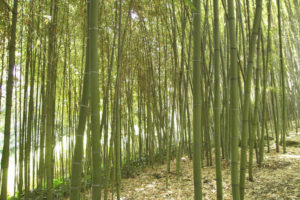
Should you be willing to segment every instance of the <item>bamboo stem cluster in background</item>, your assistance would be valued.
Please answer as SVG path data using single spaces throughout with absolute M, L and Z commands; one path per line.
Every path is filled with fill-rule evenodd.
M 250 0 L 170 0 L 155 1 L 137 0 L 98 0 L 76 1 L 54 0 L 0 0 L 0 128 L 4 132 L 0 136 L 1 171 L 0 175 L 1 193 L 0 199 L 5 200 L 12 197 L 59 199 L 67 197 L 73 200 L 83 199 L 84 193 L 91 188 L 93 199 L 121 198 L 122 178 L 132 177 L 139 168 L 167 163 L 164 175 L 166 188 L 170 187 L 172 171 L 171 164 L 175 159 L 175 174 L 179 181 L 182 175 L 182 157 L 186 155 L 193 161 L 194 198 L 202 200 L 202 166 L 216 166 L 216 199 L 221 200 L 224 194 L 222 168 L 230 165 L 232 194 L 234 200 L 244 199 L 248 181 L 246 177 L 249 172 L 249 181 L 255 181 L 254 166 L 263 167 L 265 155 L 271 151 L 272 140 L 274 140 L 276 151 L 286 153 L 286 137 L 291 128 L 299 128 L 300 60 L 300 21 L 299 2 L 295 0 L 274 1 Z

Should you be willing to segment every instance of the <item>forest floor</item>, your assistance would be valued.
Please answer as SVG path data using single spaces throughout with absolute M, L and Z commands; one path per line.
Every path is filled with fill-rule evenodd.
M 300 200 L 300 133 L 291 132 L 287 138 L 288 144 L 294 144 L 287 146 L 287 154 L 280 153 L 276 153 L 274 144 L 271 147 L 270 153 L 266 153 L 263 167 L 259 168 L 255 161 L 253 170 L 254 178 L 254 182 L 246 181 L 245 199 L 250 200 L 258 200 L 262 199 L 267 200 Z M 175 171 L 176 169 L 176 161 L 171 161 L 171 171 L 169 174 L 169 186 L 166 190 L 166 164 L 162 165 L 156 165 L 152 167 L 148 167 L 144 169 L 133 178 L 122 179 L 121 188 L 121 200 L 193 200 L 193 170 L 192 161 L 185 156 L 182 163 L 181 161 L 182 175 L 177 179 Z M 216 199 L 215 167 L 205 167 L 202 168 L 202 179 L 203 183 L 202 188 L 204 200 L 211 200 Z M 223 166 L 223 190 L 224 200 L 231 200 L 231 189 L 230 168 L 224 161 Z M 86 199 L 91 199 L 91 191 L 85 194 Z M 282 151 L 281 145 L 279 150 Z

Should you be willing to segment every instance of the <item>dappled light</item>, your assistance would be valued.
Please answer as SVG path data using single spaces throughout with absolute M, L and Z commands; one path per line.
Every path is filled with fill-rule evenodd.
M 300 2 L 296 0 L 82 0 L 0 0 L 0 200 L 122 200 L 293 200 L 300 199 Z

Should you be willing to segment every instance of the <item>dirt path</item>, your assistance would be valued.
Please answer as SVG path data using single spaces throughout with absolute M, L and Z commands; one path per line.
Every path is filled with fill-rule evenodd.
M 246 194 L 245 199 L 250 200 L 260 200 L 300 200 L 300 147 L 291 146 L 287 147 L 287 154 L 276 153 L 273 145 L 270 153 L 266 153 L 264 165 L 262 168 L 258 168 L 254 161 L 254 182 L 246 181 Z M 169 188 L 166 190 L 165 183 L 166 165 L 162 165 L 154 166 L 154 168 L 147 168 L 134 178 L 122 179 L 121 196 L 123 200 L 186 200 L 193 199 L 192 161 L 186 158 L 185 157 L 186 162 L 182 162 L 182 176 L 178 179 L 176 178 L 175 171 L 175 160 L 171 164 L 171 170 L 169 184 Z M 202 171 L 203 189 L 203 200 L 209 200 L 216 199 L 215 168 L 213 167 L 204 167 Z M 230 168 L 223 163 L 223 182 L 224 200 L 231 200 Z M 300 142 L 300 133 L 296 137 L 295 133 L 286 139 Z M 86 194 L 86 198 L 90 200 L 90 194 Z

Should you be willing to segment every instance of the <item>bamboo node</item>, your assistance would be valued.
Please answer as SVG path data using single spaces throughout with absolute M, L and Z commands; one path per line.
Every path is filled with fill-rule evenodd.
M 98 29 L 97 25 L 96 27 L 89 27 L 88 30 L 98 30 Z

